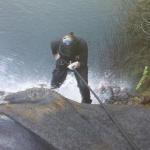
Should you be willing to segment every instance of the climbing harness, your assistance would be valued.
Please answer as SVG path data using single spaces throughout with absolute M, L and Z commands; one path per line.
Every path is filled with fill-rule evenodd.
M 99 102 L 104 109 L 106 111 L 110 118 L 116 125 L 119 129 L 120 131 L 129 143 L 134 150 L 138 150 L 137 146 L 136 146 L 129 136 L 127 134 L 121 127 L 112 115 L 106 106 L 104 105 L 96 94 L 85 81 L 81 76 L 75 68 L 74 71 L 79 77 L 87 87 L 92 93 Z M 65 64 L 69 65 L 69 63 L 64 60 L 62 60 Z

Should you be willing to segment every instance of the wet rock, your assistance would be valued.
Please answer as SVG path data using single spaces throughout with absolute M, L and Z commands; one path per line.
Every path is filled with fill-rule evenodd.
M 133 105 L 136 105 L 134 104 L 139 105 L 140 104 L 145 105 L 150 104 L 150 95 L 145 96 L 139 95 L 134 97 L 130 99 L 129 98 L 129 103 Z
M 0 96 L 4 96 L 5 94 L 5 92 L 4 91 L 0 91 Z
M 109 83 L 106 81 L 102 81 L 95 90 L 96 94 L 99 96 L 100 100 L 104 103 L 111 103 L 112 100 L 113 102 L 113 90 Z
M 103 103 L 114 104 L 124 104 L 128 102 L 129 98 L 130 98 L 132 97 L 133 96 L 128 93 L 128 89 L 124 87 L 120 87 L 116 85 L 111 85 L 106 81 L 102 81 L 95 90 L 96 93 L 99 97 Z
M 140 101 L 141 104 L 147 104 L 145 105 L 150 104 L 150 95 L 146 95 L 148 96 L 143 96 L 145 97 L 141 100 Z
M 39 100 L 40 98 L 40 100 L 44 99 L 45 100 L 50 98 L 54 96 L 53 95 L 52 93 L 49 93 L 49 89 L 46 89 L 42 87 L 43 88 L 34 88 L 28 89 L 24 91 L 21 91 L 14 93 L 9 94 L 5 96 L 4 101 L 6 101 L 10 103 L 14 103 L 29 102 L 29 101 L 32 102 L 37 102 L 37 100 Z
M 11 94 L 9 93 L 4 91 L 0 91 L 0 104 L 5 103 L 6 103 L 4 100 L 4 99 L 6 96 L 7 95 Z
M 15 121 L 9 118 L 4 115 L 0 115 L 0 150 L 56 150 L 56 149 L 48 144 L 42 139 L 40 138 L 32 132 Z
M 50 147 L 61 150 L 76 150 L 80 149 L 85 150 L 100 150 L 98 149 L 107 150 L 130 150 L 134 149 L 131 146 L 120 132 L 116 125 L 110 119 L 108 115 L 101 105 L 80 104 L 64 97 L 56 92 L 52 90 L 40 88 L 27 89 L 28 90 L 16 93 L 18 97 L 14 96 L 10 103 L 5 105 L 0 105 L 0 112 L 11 118 L 32 133 L 33 137 L 31 135 L 30 141 L 34 140 L 36 137 L 40 142 L 41 138 Z M 138 148 L 144 150 L 148 150 L 150 146 L 149 138 L 150 136 L 150 118 L 150 109 L 142 107 L 130 105 L 116 105 L 104 104 L 122 128 L 128 135 L 133 141 Z M 5 138 L 6 133 L 1 131 L 1 136 Z M 17 130 L 21 133 L 23 132 L 16 126 L 15 130 Z M 28 142 L 28 137 L 24 143 Z M 7 142 L 5 144 L 9 146 L 9 142 Z M 14 150 L 12 144 L 12 149 L 8 150 Z M 21 95 L 24 97 L 21 100 Z M 22 140 L 20 135 L 19 140 Z M 8 140 L 9 141 L 9 136 L 7 136 Z M 3 126 L 3 130 L 6 128 Z M 2 142 L 2 147 L 4 144 Z

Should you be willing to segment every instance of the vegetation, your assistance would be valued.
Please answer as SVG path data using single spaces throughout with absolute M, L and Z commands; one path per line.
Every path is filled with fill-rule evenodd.
M 150 69 L 149 71 L 150 65 L 150 0 L 138 0 L 136 5 L 135 7 L 129 14 L 126 22 L 124 28 L 125 31 L 129 36 L 132 47 L 127 57 L 129 58 L 129 61 L 124 65 L 125 69 L 125 72 L 137 82 L 138 84 L 136 88 L 136 89 L 140 89 L 138 88 L 141 87 L 141 90 L 149 90 L 150 92 Z M 143 70 L 144 66 L 145 68 L 144 73 Z M 139 79 L 141 81 L 138 83 Z
M 136 89 L 139 89 L 141 85 L 143 82 L 143 80 L 144 82 L 147 77 L 148 69 L 148 67 L 146 66 L 143 72 L 143 75 L 141 79 L 138 84 L 137 83 Z
M 132 41 L 135 44 L 137 52 L 139 52 L 143 54 L 148 53 L 150 53 L 150 20 L 150 0 L 139 0 L 136 6 L 132 12 L 130 12 L 128 19 L 126 23 L 125 29 L 127 33 L 129 33 L 131 35 Z

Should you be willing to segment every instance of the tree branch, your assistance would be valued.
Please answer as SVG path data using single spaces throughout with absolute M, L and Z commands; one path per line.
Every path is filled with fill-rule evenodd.
M 144 33 L 145 33 L 150 36 L 150 33 L 146 32 L 143 28 L 142 24 L 141 22 L 141 27 L 140 27 Z
M 145 19 L 141 13 L 142 18 L 146 23 L 150 24 L 150 22 Z

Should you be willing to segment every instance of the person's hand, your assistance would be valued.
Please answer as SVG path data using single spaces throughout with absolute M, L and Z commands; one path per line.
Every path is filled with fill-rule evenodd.
M 54 54 L 53 57 L 57 60 L 60 56 L 58 53 L 56 54 Z
M 70 68 L 68 69 L 73 70 L 80 67 L 80 63 L 77 61 L 75 62 L 70 64 L 67 68 Z

